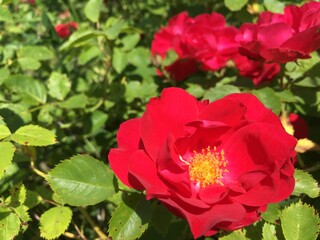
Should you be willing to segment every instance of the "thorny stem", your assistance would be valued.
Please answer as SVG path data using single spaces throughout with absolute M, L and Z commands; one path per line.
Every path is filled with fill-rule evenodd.
M 99 237 L 100 240 L 111 240 L 111 238 L 110 238 L 103 233 L 101 229 L 97 226 L 90 216 L 86 211 L 84 208 L 80 207 L 79 208 L 80 211 L 88 222 Z

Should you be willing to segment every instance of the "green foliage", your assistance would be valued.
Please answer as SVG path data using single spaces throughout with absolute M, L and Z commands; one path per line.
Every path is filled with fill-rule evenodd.
M 68 160 L 63 161 L 50 171 L 47 180 L 54 192 L 56 192 L 63 201 L 68 204 L 74 206 L 83 206 L 96 204 L 107 199 L 108 196 L 114 194 L 113 179 L 113 175 L 106 165 L 92 157 L 77 155 Z
M 263 226 L 263 240 L 277 240 L 278 238 L 276 236 L 276 229 L 274 225 L 267 223 L 266 222 Z
M 146 201 L 144 196 L 139 194 L 133 193 L 133 194 L 124 199 L 123 203 L 119 205 L 119 206 L 113 214 L 109 224 L 109 235 L 115 240 L 119 240 L 123 239 L 132 240 L 139 238 L 146 229 L 150 220 L 151 214 L 150 215 L 151 206 L 150 202 Z
M 56 143 L 56 138 L 55 134 L 48 130 L 43 128 L 36 125 L 28 125 L 21 127 L 10 136 L 10 139 L 19 144 L 29 146 L 46 146 L 51 145 Z
M 299 202 L 291 205 L 284 210 L 281 216 L 281 224 L 283 231 L 283 233 L 286 239 L 295 240 L 302 239 L 309 240 L 313 240 L 317 239 L 317 235 L 319 230 L 319 226 L 320 220 L 318 214 L 315 213 L 315 209 L 312 207 L 302 203 L 300 200 Z
M 60 236 L 68 227 L 71 221 L 72 217 L 72 212 L 70 208 L 68 207 L 58 206 L 60 207 L 54 207 L 48 210 L 41 215 L 40 220 L 40 232 L 42 237 L 46 239 L 54 239 Z
M 235 230 L 237 231 L 234 231 L 223 237 L 219 238 L 219 240 L 246 240 L 246 236 L 244 232 L 245 231 L 239 230 Z
M 248 0 L 224 0 L 226 6 L 229 10 L 233 11 L 237 11 L 244 7 L 248 2 Z
M 316 198 L 319 196 L 320 190 L 318 182 L 309 174 L 306 172 L 300 170 L 296 170 L 294 177 L 295 177 L 295 188 L 293 194 L 298 196 L 301 194 L 305 194 L 309 196 L 311 198 Z

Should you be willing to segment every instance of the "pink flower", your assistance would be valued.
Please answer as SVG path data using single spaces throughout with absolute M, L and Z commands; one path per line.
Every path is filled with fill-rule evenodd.
M 284 14 L 276 14 L 269 12 L 265 12 L 260 15 L 257 23 L 255 24 L 246 23 L 242 25 L 236 38 L 241 45 L 239 50 L 242 55 L 245 55 L 252 59 L 263 60 L 269 62 L 284 63 L 301 59 L 310 58 L 310 53 L 319 49 L 320 47 L 320 2 L 309 2 L 300 7 L 294 6 L 287 6 L 284 10 Z
M 273 80 L 275 76 L 279 73 L 280 69 L 280 65 L 276 63 L 265 63 L 261 61 L 256 61 L 248 59 L 246 56 L 243 56 L 239 54 L 232 60 L 234 60 L 236 67 L 239 71 L 239 75 L 252 79 L 253 83 L 256 85 L 258 85 L 265 82 L 269 82 Z
M 118 143 L 118 148 L 111 149 L 108 158 L 112 169 L 120 180 L 126 185 L 137 190 L 145 190 L 147 199 L 155 198 L 162 202 L 171 212 L 187 220 L 195 239 L 203 235 L 208 236 L 216 233 L 220 230 L 235 230 L 251 224 L 260 219 L 260 213 L 266 210 L 267 204 L 276 202 L 286 199 L 294 189 L 294 170 L 292 159 L 295 155 L 296 141 L 294 137 L 286 133 L 279 119 L 273 112 L 262 105 L 257 98 L 249 94 L 232 94 L 214 102 L 200 101 L 180 88 L 169 88 L 162 91 L 161 98 L 153 98 L 148 104 L 145 112 L 141 118 L 132 119 L 121 124 L 117 137 Z

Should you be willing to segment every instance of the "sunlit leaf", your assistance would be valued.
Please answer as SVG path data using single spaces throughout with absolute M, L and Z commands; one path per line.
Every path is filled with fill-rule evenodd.
M 43 238 L 48 239 L 54 239 L 58 237 L 66 231 L 71 221 L 72 216 L 72 212 L 70 208 L 68 207 L 53 207 L 42 214 L 40 218 L 40 233 Z
M 150 212 L 151 204 L 146 199 L 145 201 L 145 196 L 138 194 L 132 194 L 123 201 L 116 210 L 113 214 L 111 219 L 109 223 L 109 233 L 113 240 L 134 240 L 139 238 L 148 226 L 149 221 L 151 216 Z
M 56 143 L 56 137 L 54 133 L 46 129 L 36 125 L 28 125 L 20 127 L 14 134 L 12 134 L 10 138 L 17 143 L 22 145 L 31 146 L 46 146 L 51 145 Z
M 105 200 L 115 192 L 113 184 L 113 175 L 110 169 L 103 163 L 89 156 L 77 155 L 68 160 L 63 161 L 50 171 L 47 180 L 52 188 L 61 198 L 67 204 L 74 206 L 80 206 L 93 205 Z
M 281 224 L 284 235 L 286 239 L 295 240 L 314 240 L 317 238 L 319 227 L 319 217 L 314 208 L 303 203 L 300 201 L 291 205 L 283 210 L 281 217 Z

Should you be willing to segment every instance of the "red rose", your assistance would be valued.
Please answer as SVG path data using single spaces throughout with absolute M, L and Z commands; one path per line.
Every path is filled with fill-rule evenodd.
M 55 30 L 59 37 L 62 38 L 68 38 L 70 36 L 71 32 L 72 31 L 77 29 L 78 27 L 78 23 L 71 21 L 73 22 L 69 22 L 65 24 L 58 24 L 55 26 Z
M 236 66 L 239 70 L 239 75 L 252 79 L 253 83 L 256 85 L 258 85 L 265 82 L 269 82 L 273 80 L 275 76 L 279 73 L 280 69 L 280 65 L 276 63 L 265 63 L 261 61 L 256 61 L 248 59 L 246 56 L 243 56 L 239 54 L 233 59 L 234 61 Z
M 198 69 L 197 63 L 189 58 L 190 57 L 185 47 L 181 41 L 181 38 L 184 33 L 186 27 L 191 20 L 191 19 L 186 12 L 182 12 L 171 19 L 166 27 L 160 29 L 160 31 L 154 35 L 154 39 L 151 48 L 151 52 L 153 56 L 159 55 L 163 59 L 165 59 L 167 52 L 173 49 L 178 56 L 178 58 L 175 62 L 168 66 L 165 66 L 165 69 L 173 80 L 180 81 L 195 73 Z M 183 71 L 183 67 L 187 67 L 185 71 Z
M 61 38 L 65 38 L 69 37 L 71 33 L 69 27 L 65 24 L 58 24 L 55 26 L 55 30 L 59 37 Z
M 138 190 L 146 190 L 147 199 L 156 198 L 162 202 L 173 213 L 186 219 L 195 238 L 214 234 L 221 229 L 226 230 L 234 230 L 250 224 L 260 219 L 260 213 L 266 210 L 267 204 L 284 200 L 290 195 L 294 187 L 294 171 L 292 159 L 295 155 L 294 149 L 296 144 L 295 138 L 285 132 L 277 116 L 270 110 L 264 107 L 252 94 L 233 94 L 213 102 L 204 101 L 200 102 L 184 90 L 177 88 L 168 88 L 163 91 L 160 98 L 151 99 L 142 117 L 126 121 L 121 125 L 117 136 L 118 148 L 112 149 L 108 156 L 111 168 L 124 184 Z
M 190 56 L 197 60 L 201 63 L 204 70 L 212 70 L 214 71 L 220 69 L 226 65 L 226 62 L 238 52 L 238 43 L 235 42 L 235 37 L 237 33 L 237 29 L 233 27 L 226 27 L 226 22 L 224 17 L 220 14 L 216 13 L 210 14 L 202 14 L 196 17 L 185 29 L 185 33 L 182 37 L 182 41 L 188 50 Z
M 236 38 L 241 46 L 239 50 L 241 54 L 253 59 L 263 60 L 270 62 L 284 63 L 301 59 L 310 58 L 310 53 L 319 49 L 320 47 L 320 2 L 309 2 L 300 7 L 294 6 L 287 6 L 284 10 L 284 14 L 276 14 L 269 12 L 265 12 L 260 15 L 257 23 L 255 24 L 246 23 L 242 25 Z
M 290 113 L 289 115 L 289 119 L 293 127 L 294 131 L 294 136 L 298 139 L 308 138 L 308 126 L 304 119 L 298 115 L 294 113 Z

